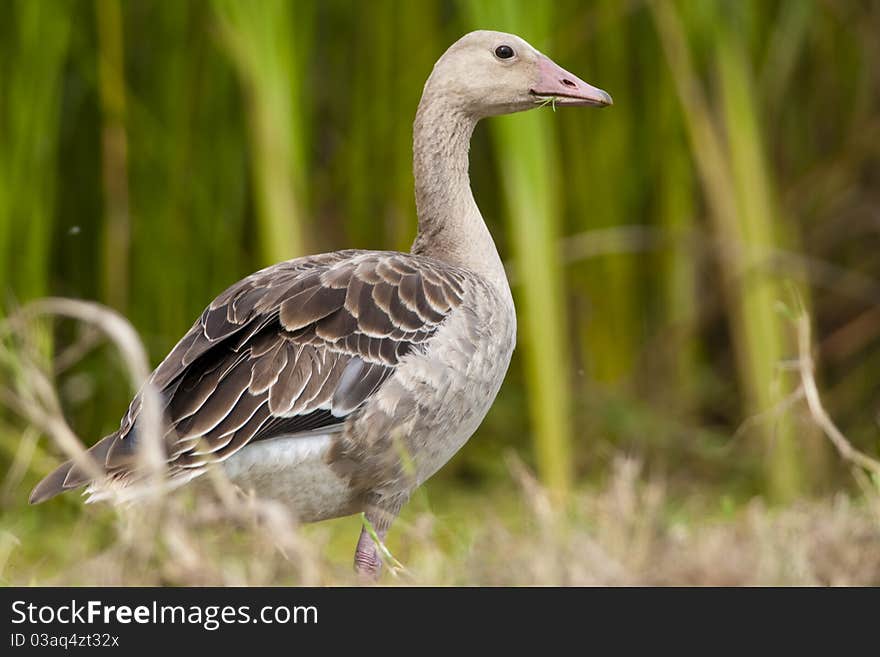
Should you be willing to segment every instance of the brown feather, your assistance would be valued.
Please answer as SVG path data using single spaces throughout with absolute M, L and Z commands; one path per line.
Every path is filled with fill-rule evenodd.
M 207 463 L 225 459 L 251 441 L 323 429 L 334 431 L 380 388 L 403 357 L 425 344 L 462 300 L 464 272 L 422 256 L 385 252 L 342 251 L 284 262 L 251 275 L 226 289 L 215 299 L 150 377 L 165 399 L 168 428 L 166 446 L 171 474 L 202 469 Z M 131 481 L 141 395 L 134 397 L 118 431 L 91 448 L 112 477 L 122 482 Z M 60 466 L 34 489 L 31 498 L 35 503 L 87 482 L 88 477 L 69 463 Z
M 287 351 L 284 347 L 285 341 L 276 335 L 275 344 L 273 348 L 258 355 L 253 362 L 249 387 L 252 394 L 259 394 L 266 391 L 277 382 L 280 373 L 285 367 L 287 363 Z

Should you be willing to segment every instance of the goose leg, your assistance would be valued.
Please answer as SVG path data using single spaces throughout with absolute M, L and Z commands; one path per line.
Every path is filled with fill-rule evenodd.
M 379 552 L 380 548 L 375 542 L 365 525 L 361 530 L 354 557 L 354 568 L 362 580 L 369 582 L 377 581 L 381 572 L 382 564 L 382 559 Z M 379 541 L 383 542 L 391 525 L 398 514 L 403 502 L 402 500 L 386 508 L 370 505 L 365 513 L 366 518 L 372 526 Z
M 373 582 L 377 581 L 381 572 L 382 565 L 382 561 L 379 553 L 379 549 L 365 527 L 363 527 L 360 534 L 355 553 L 354 560 L 354 566 L 355 570 L 361 579 L 368 582 Z M 377 535 L 383 542 L 386 532 L 377 530 Z

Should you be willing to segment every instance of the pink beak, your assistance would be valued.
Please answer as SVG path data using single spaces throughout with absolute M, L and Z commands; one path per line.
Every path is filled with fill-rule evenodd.
M 608 93 L 585 82 L 559 66 L 548 58 L 542 55 L 538 62 L 539 78 L 530 90 L 533 95 L 543 97 L 554 97 L 558 99 L 556 104 L 570 106 L 590 106 L 605 107 L 613 104 L 613 100 Z

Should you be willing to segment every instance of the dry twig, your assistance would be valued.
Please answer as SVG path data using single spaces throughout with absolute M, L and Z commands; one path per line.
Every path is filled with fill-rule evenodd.
M 880 462 L 855 448 L 852 445 L 835 424 L 823 406 L 814 375 L 815 368 L 811 350 L 811 331 L 809 315 L 802 311 L 797 318 L 797 328 L 799 355 L 799 372 L 804 395 L 812 418 L 833 444 L 842 458 L 851 463 L 870 472 L 876 476 L 880 476 Z

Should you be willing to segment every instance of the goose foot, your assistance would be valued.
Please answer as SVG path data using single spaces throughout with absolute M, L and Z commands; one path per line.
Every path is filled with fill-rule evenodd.
M 354 560 L 354 568 L 360 580 L 365 583 L 373 583 L 377 582 L 381 573 L 382 565 L 382 560 L 379 553 L 379 548 L 374 541 L 367 529 L 363 527 L 360 534 L 355 553 Z M 383 542 L 386 531 L 377 531 L 377 535 Z
M 354 569 L 363 583 L 374 583 L 378 581 L 382 569 L 383 561 L 380 550 L 384 548 L 376 543 L 376 538 L 380 543 L 384 543 L 388 530 L 398 514 L 406 499 L 405 495 L 400 495 L 390 500 L 376 500 L 369 503 L 364 513 L 365 523 L 361 530 L 354 557 Z

